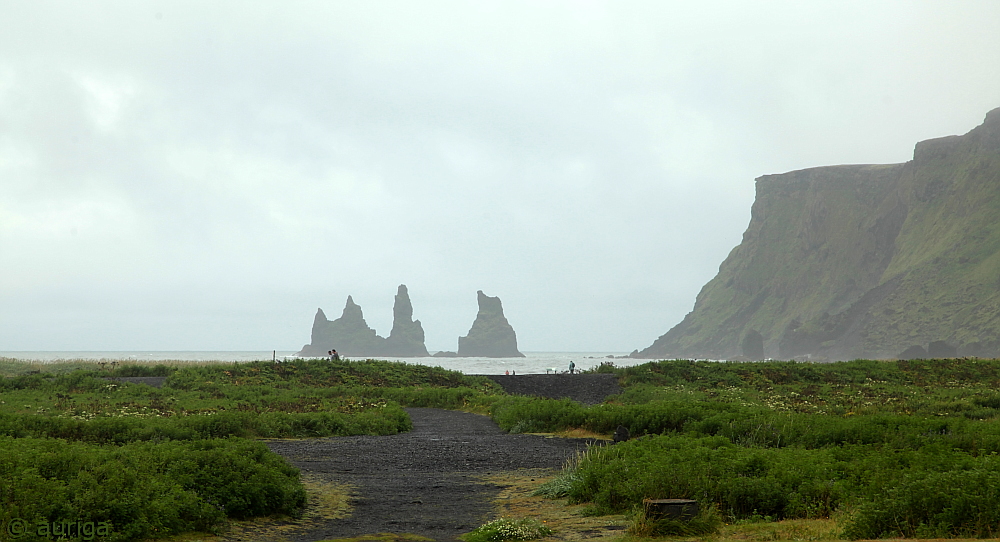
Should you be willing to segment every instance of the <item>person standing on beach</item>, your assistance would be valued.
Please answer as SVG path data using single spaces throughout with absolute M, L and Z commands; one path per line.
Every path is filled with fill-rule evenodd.
M 335 349 L 331 351 L 331 361 L 339 361 L 340 357 L 336 350 Z
M 575 363 L 572 361 L 570 361 L 569 366 L 569 374 L 574 374 L 575 367 Z

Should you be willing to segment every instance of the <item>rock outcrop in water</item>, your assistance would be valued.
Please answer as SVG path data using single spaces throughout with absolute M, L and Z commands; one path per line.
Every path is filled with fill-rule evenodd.
M 376 335 L 375 330 L 369 327 L 364 319 L 361 307 L 354 302 L 352 297 L 348 296 L 341 318 L 332 321 L 328 320 L 321 308 L 317 310 L 313 325 L 310 344 L 305 345 L 297 355 L 304 356 L 326 356 L 329 350 L 336 349 L 339 354 L 347 356 L 368 356 L 375 355 L 384 339 Z
M 313 324 L 310 344 L 305 345 L 297 355 L 308 357 L 326 356 L 329 351 L 335 349 L 340 355 L 362 357 L 379 356 L 402 357 L 417 357 L 428 356 L 424 341 L 424 334 L 420 322 L 412 320 L 412 307 L 405 284 L 400 285 L 394 302 L 394 321 L 392 330 L 388 338 L 381 337 L 365 322 L 361 308 L 349 295 L 341 317 L 330 322 L 320 307 L 317 312 Z
M 918 142 L 912 160 L 902 164 L 823 167 L 758 178 L 750 223 L 741 242 L 721 265 L 718 273 L 699 293 L 692 313 L 633 358 L 712 358 L 766 357 L 829 360 L 931 356 L 944 353 L 986 357 L 1000 356 L 1000 108 L 988 113 L 984 123 L 966 134 Z
M 501 302 L 499 297 L 486 296 L 481 290 L 477 292 L 479 309 L 477 316 L 467 336 L 459 338 L 459 346 L 456 356 L 465 357 L 525 357 L 518 351 L 515 331 L 504 316 Z
M 425 335 L 419 320 L 412 320 L 413 311 L 406 286 L 401 284 L 395 297 L 393 312 L 393 326 L 389 336 L 385 339 L 382 355 L 397 357 L 424 357 L 429 355 L 424 343 Z

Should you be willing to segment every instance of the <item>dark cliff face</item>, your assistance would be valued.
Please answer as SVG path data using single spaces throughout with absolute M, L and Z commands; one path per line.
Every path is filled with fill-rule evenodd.
M 751 220 L 741 242 L 720 266 L 719 274 L 701 290 L 692 313 L 636 356 L 646 358 L 779 358 L 818 359 L 891 358 L 911 346 L 941 341 L 957 348 L 960 355 L 1000 355 L 1000 139 L 1000 111 L 989 112 L 985 123 L 967 134 L 917 143 L 913 160 L 904 164 L 823 167 L 758 178 Z
M 481 290 L 477 292 L 479 309 L 477 316 L 467 336 L 459 338 L 458 356 L 469 357 L 525 357 L 517 350 L 516 334 L 504 315 L 500 298 L 486 296 Z

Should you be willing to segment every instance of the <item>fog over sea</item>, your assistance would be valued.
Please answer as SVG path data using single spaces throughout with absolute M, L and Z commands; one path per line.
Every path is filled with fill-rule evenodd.
M 456 358 L 400 358 L 384 357 L 377 358 L 456 370 L 469 374 L 504 374 L 509 371 L 519 374 L 543 374 L 548 371 L 567 372 L 570 361 L 574 362 L 578 370 L 590 369 L 608 361 L 618 366 L 637 365 L 650 360 L 617 358 L 628 354 L 620 352 L 525 352 L 525 358 L 480 358 L 476 357 Z M 149 362 L 166 361 L 189 361 L 193 362 L 210 361 L 245 362 L 259 360 L 295 360 L 294 351 L 0 351 L 0 357 L 45 362 L 52 362 L 64 360 L 108 360 Z

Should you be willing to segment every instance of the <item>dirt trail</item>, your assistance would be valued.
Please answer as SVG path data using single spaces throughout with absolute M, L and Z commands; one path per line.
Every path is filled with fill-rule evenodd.
M 482 475 L 526 469 L 560 468 L 569 457 L 588 446 L 588 439 L 568 439 L 504 433 L 487 416 L 437 409 L 406 409 L 414 424 L 413 432 L 398 435 L 339 437 L 299 440 L 268 441 L 267 445 L 306 474 L 328 481 L 349 483 L 357 488 L 351 516 L 340 520 L 332 520 L 289 537 L 295 542 L 306 542 L 384 532 L 417 534 L 441 541 L 451 541 L 492 518 L 492 502 L 502 487 L 482 482 Z

